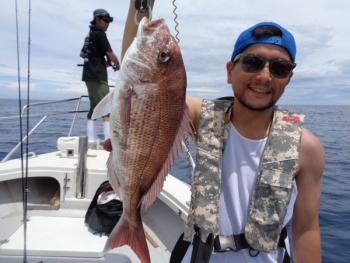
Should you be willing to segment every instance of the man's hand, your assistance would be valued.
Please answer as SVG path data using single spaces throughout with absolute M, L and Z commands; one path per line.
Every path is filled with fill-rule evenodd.
M 113 62 L 113 66 L 112 67 L 114 71 L 116 71 L 120 69 L 120 64 L 118 59 L 114 53 L 113 51 L 107 51 L 106 53 L 107 55 L 110 60 L 111 61 Z
M 107 151 L 111 152 L 112 151 L 112 147 L 110 139 L 109 138 L 105 140 L 103 144 L 103 148 Z
M 112 67 L 114 71 L 116 71 L 120 69 L 120 64 L 118 63 L 119 64 L 114 64 Z

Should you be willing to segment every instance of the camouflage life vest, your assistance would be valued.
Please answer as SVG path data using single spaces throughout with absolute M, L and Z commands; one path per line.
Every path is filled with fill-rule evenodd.
M 304 115 L 296 114 L 288 110 L 275 106 L 274 110 L 273 119 L 264 151 L 259 165 L 257 182 L 250 205 L 248 218 L 245 228 L 245 238 L 249 245 L 256 250 L 275 254 L 291 196 L 298 163 L 298 159 Z M 193 224 L 196 223 L 202 230 L 202 239 L 204 243 L 209 233 L 218 234 L 220 192 L 222 165 L 222 156 L 228 136 L 233 102 L 229 100 L 203 100 L 200 118 L 196 154 L 196 166 L 192 189 L 190 209 L 185 229 L 184 240 L 191 241 L 194 233 Z

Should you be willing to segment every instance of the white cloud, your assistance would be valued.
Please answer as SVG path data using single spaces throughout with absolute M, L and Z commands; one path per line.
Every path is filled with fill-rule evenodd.
M 87 93 L 87 89 L 85 85 L 85 84 L 82 83 L 77 86 L 71 86 L 67 88 L 59 89 L 54 90 L 53 92 L 58 93 L 72 93 L 85 94 Z
M 275 21 L 288 29 L 294 34 L 297 45 L 297 67 L 292 81 L 288 87 L 282 101 L 293 104 L 302 99 L 302 103 L 329 103 L 332 97 L 332 104 L 349 104 L 350 94 L 347 89 L 350 85 L 350 61 L 348 25 L 347 20 L 350 2 L 341 0 L 305 0 L 283 1 L 272 0 L 228 1 L 221 0 L 213 1 L 206 0 L 202 1 L 175 1 L 180 42 L 188 78 L 188 94 L 213 98 L 232 94 L 232 89 L 226 82 L 225 64 L 230 58 L 235 40 L 241 31 L 261 21 Z M 31 81 L 34 85 L 33 96 L 48 97 L 47 99 L 55 99 L 59 96 L 68 98 L 74 93 L 87 92 L 81 80 L 81 67 L 75 66 L 82 61 L 79 55 L 93 10 L 100 7 L 107 9 L 115 19 L 107 31 L 108 38 L 116 54 L 120 55 L 125 20 L 127 15 L 129 1 L 117 1 L 101 0 L 96 4 L 96 0 L 55 0 L 49 1 L 37 0 L 31 2 L 30 73 Z M 2 6 L 3 13 L 0 19 L 0 88 L 6 91 L 16 82 L 18 69 L 17 60 L 15 5 L 14 1 L 3 1 Z M 18 0 L 18 21 L 21 81 L 28 76 L 28 0 Z M 172 33 L 176 35 L 172 1 L 156 0 L 153 16 L 155 18 L 164 17 Z M 118 74 L 109 69 L 109 82 L 114 84 Z M 1 96 L 16 97 L 12 88 L 10 92 L 1 92 Z M 41 94 L 42 89 L 46 94 Z
M 20 86 L 22 92 L 25 91 L 27 91 L 28 87 L 28 82 L 23 82 L 25 81 L 21 82 L 20 81 L 20 85 L 18 82 L 10 82 L 8 86 L 7 87 L 7 88 L 12 89 L 18 90 L 19 86 Z M 36 84 L 35 83 L 31 83 L 29 84 L 29 88 L 31 91 L 35 90 L 33 91 L 37 90 Z

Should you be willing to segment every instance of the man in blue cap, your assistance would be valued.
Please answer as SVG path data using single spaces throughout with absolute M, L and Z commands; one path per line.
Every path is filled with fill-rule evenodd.
M 97 140 L 97 129 L 96 120 L 92 120 L 91 118 L 93 111 L 96 106 L 109 92 L 108 77 L 106 68 L 111 65 L 114 71 L 116 71 L 120 69 L 119 61 L 112 49 L 105 33 L 113 19 L 105 9 L 96 9 L 93 13 L 93 19 L 90 23 L 89 32 L 85 38 L 84 45 L 80 53 L 80 57 L 84 58 L 84 64 L 82 76 L 82 81 L 85 81 L 88 91 L 90 103 L 90 109 L 87 115 L 87 135 L 89 139 L 94 141 Z M 103 118 L 103 128 L 105 141 L 110 137 L 109 115 L 101 117 Z
M 201 230 L 201 241 L 211 245 L 210 234 L 213 233 L 213 249 L 208 253 L 207 261 L 214 262 L 290 262 L 289 242 L 285 225 L 291 221 L 292 247 L 294 262 L 321 262 L 321 245 L 318 215 L 321 192 L 322 175 L 325 163 L 324 149 L 318 139 L 306 129 L 302 127 L 304 116 L 281 108 L 275 105 L 283 94 L 287 85 L 293 76 L 293 70 L 296 66 L 296 47 L 293 35 L 277 23 L 265 22 L 253 26 L 241 33 L 236 42 L 230 61 L 226 64 L 228 84 L 232 87 L 234 98 L 225 98 L 221 100 L 205 100 L 187 96 L 187 102 L 196 131 L 196 166 L 189 215 L 183 239 L 192 243 L 181 262 L 194 262 L 191 258 L 201 246 L 193 241 L 193 236 L 198 235 L 198 231 L 194 231 L 193 225 L 197 225 Z M 172 259 L 176 257 L 173 252 Z
M 286 226 L 290 221 L 291 225 L 292 250 L 294 262 L 321 262 L 321 242 L 318 218 L 322 178 L 325 162 L 324 150 L 320 142 L 313 134 L 303 127 L 304 115 L 275 106 L 293 75 L 293 70 L 296 66 L 296 47 L 293 35 L 280 25 L 270 22 L 264 22 L 255 25 L 242 32 L 236 42 L 230 61 L 226 63 L 227 75 L 227 82 L 232 88 L 234 97 L 227 97 L 215 100 L 205 100 L 188 96 L 186 100 L 195 129 L 196 163 L 191 191 L 191 201 L 185 231 L 180 237 L 172 252 L 170 263 L 183 263 L 208 262 L 212 263 L 235 262 L 264 263 L 291 262 L 290 247 Z M 125 28 L 136 30 L 132 16 L 128 16 Z M 128 47 L 132 38 L 123 38 L 123 46 Z M 106 150 L 111 151 L 110 139 L 103 144 Z M 131 0 L 129 14 L 135 13 L 133 0 Z

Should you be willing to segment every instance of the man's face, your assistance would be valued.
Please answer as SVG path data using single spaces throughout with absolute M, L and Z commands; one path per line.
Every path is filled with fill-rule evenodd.
M 105 16 L 107 17 L 96 17 L 96 26 L 97 26 L 103 30 L 103 31 L 107 31 L 107 30 L 109 26 L 110 21 L 109 17 Z
M 269 68 L 269 62 L 267 62 L 262 70 L 256 73 L 249 73 L 244 71 L 241 66 L 241 58 L 240 58 L 234 62 L 228 62 L 226 66 L 228 79 L 227 82 L 232 85 L 232 87 L 236 101 L 248 109 L 256 111 L 263 111 L 270 108 L 275 105 L 284 92 L 285 88 L 293 74 L 292 71 L 286 79 L 278 79 L 271 76 Z M 278 58 L 286 60 L 290 60 L 290 54 L 283 48 L 273 44 L 253 44 L 244 49 L 242 53 L 247 54 L 256 54 L 265 58 L 274 59 Z

